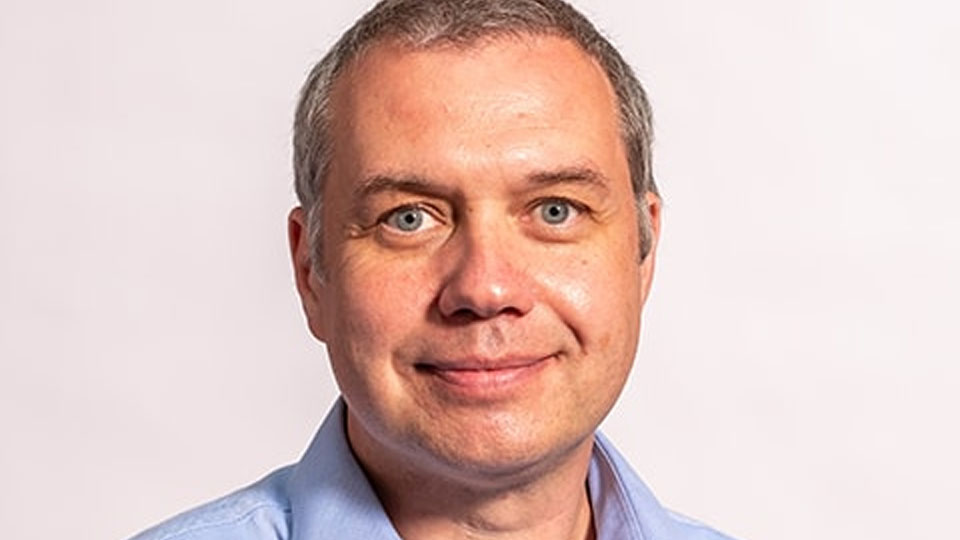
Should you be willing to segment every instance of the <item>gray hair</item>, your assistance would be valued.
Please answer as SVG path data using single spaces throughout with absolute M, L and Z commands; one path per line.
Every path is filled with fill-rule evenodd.
M 627 154 L 632 186 L 640 218 L 641 261 L 653 249 L 649 213 L 643 199 L 646 192 L 658 193 L 651 170 L 652 125 L 650 107 L 644 91 L 632 70 L 612 44 L 600 34 L 590 21 L 563 0 L 382 0 L 356 22 L 312 69 L 302 89 L 295 116 L 293 143 L 296 190 L 299 200 L 307 215 L 307 232 L 315 272 L 320 270 L 322 247 L 322 189 L 331 158 L 330 99 L 333 86 L 344 69 L 373 45 L 390 39 L 414 49 L 424 49 L 439 45 L 470 46 L 485 38 L 533 35 L 550 35 L 569 39 L 576 43 L 603 68 L 614 90 L 618 104 L 622 136 Z

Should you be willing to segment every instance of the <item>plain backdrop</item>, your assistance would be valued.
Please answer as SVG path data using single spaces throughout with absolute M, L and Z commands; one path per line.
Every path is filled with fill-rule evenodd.
M 666 200 L 664 236 L 636 366 L 624 395 L 604 427 L 665 504 L 747 540 L 944 538 L 953 534 L 959 472 L 960 216 L 960 135 L 960 8 L 948 0 L 583 0 L 576 2 L 619 46 L 648 88 L 656 116 L 655 168 Z M 298 458 L 336 394 L 323 349 L 309 337 L 296 299 L 286 251 L 285 218 L 293 200 L 289 134 L 297 91 L 309 67 L 369 4 L 365 1 L 87 0 L 1 0 L 0 13 L 0 531 L 13 539 L 119 539 L 186 508 L 228 492 Z

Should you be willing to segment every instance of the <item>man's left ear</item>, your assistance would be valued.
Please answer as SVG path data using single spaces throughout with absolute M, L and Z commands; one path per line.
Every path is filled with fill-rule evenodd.
M 645 195 L 641 204 L 645 205 L 644 211 L 648 219 L 647 225 L 648 229 L 650 243 L 649 250 L 646 256 L 640 264 L 641 280 L 641 295 L 642 302 L 645 302 L 648 296 L 652 282 L 655 266 L 656 256 L 661 230 L 661 218 L 662 202 L 660 198 L 657 194 L 648 191 Z
M 313 251 L 309 237 L 306 213 L 301 206 L 292 210 L 288 217 L 288 238 L 296 286 L 307 321 L 312 334 L 319 340 L 325 343 L 325 328 L 323 312 L 322 295 L 324 285 L 314 269 Z

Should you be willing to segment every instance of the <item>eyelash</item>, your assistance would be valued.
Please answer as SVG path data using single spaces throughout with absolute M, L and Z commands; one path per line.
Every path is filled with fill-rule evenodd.
M 565 197 L 554 196 L 537 199 L 530 204 L 527 214 L 535 220 L 545 224 L 551 229 L 561 229 L 569 225 L 575 220 L 582 217 L 590 212 L 589 207 L 582 203 Z M 375 226 L 387 228 L 392 234 L 411 235 L 422 231 L 421 230 L 405 231 L 395 226 L 390 224 L 390 219 L 404 211 L 417 210 L 425 214 L 427 218 L 441 223 L 445 221 L 438 216 L 438 211 L 429 205 L 421 203 L 411 203 L 392 208 L 379 216 Z M 545 221 L 542 215 L 537 215 L 548 204 L 561 204 L 567 206 L 572 213 L 561 223 L 553 224 Z
M 530 212 L 535 213 L 549 204 L 563 204 L 569 207 L 573 213 L 563 223 L 564 225 L 577 218 L 589 213 L 589 208 L 584 204 L 574 200 L 564 197 L 546 197 L 534 201 L 530 207 Z
M 390 224 L 391 218 L 404 211 L 417 210 L 424 214 L 435 221 L 440 222 L 444 221 L 437 216 L 438 212 L 428 205 L 420 203 L 411 203 L 402 205 L 391 209 L 385 212 L 378 217 L 376 223 L 377 226 L 384 226 L 389 228 L 393 232 L 401 234 L 412 234 L 420 231 L 405 231 Z

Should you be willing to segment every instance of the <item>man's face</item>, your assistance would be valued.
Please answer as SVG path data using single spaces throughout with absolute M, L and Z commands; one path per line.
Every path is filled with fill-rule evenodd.
M 300 290 L 313 332 L 327 344 L 335 375 L 348 405 L 350 441 L 368 451 L 402 456 L 407 463 L 462 472 L 502 473 L 555 458 L 584 446 L 621 391 L 634 357 L 642 307 L 649 286 L 653 255 L 640 264 L 637 215 L 613 92 L 600 67 L 571 42 L 553 37 L 496 40 L 465 49 L 443 48 L 415 51 L 388 44 L 377 45 L 340 78 L 333 93 L 333 157 L 324 190 L 323 280 L 305 271 L 308 251 L 301 236 L 302 213 L 292 214 Z M 658 201 L 651 195 L 645 201 L 658 225 Z

